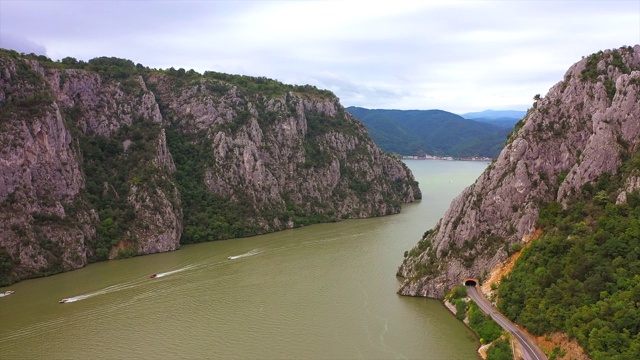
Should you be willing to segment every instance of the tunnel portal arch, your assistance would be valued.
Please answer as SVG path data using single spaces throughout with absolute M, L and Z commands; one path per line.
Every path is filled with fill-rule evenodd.
M 479 283 L 478 279 L 474 278 L 465 278 L 463 281 L 463 285 L 466 286 L 478 286 L 479 284 Z

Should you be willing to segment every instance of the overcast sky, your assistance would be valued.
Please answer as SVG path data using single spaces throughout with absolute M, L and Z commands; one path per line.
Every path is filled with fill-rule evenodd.
M 310 84 L 333 91 L 345 106 L 394 109 L 441 109 L 457 113 L 494 109 L 527 110 L 535 94 L 544 95 L 552 85 L 561 80 L 568 67 L 585 56 L 601 50 L 640 43 L 640 0 L 609 1 L 514 1 L 285 1 L 109 1 L 0 0 L 0 47 L 27 53 L 43 54 L 55 60 L 70 56 L 84 61 L 101 55 L 125 58 L 152 68 L 180 68 L 268 77 L 291 84 Z

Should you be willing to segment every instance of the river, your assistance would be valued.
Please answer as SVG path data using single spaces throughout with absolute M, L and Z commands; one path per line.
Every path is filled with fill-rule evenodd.
M 376 218 L 315 225 L 261 236 L 185 246 L 174 252 L 92 264 L 79 270 L 44 278 L 28 280 L 0 290 L 14 290 L 15 294 L 0 298 L 0 356 L 5 359 L 117 359 L 130 358 L 173 359 L 177 358 L 210 359 L 477 359 L 476 350 L 479 345 L 472 333 L 437 301 L 423 298 L 402 297 L 395 294 L 400 281 L 394 276 L 403 256 L 444 213 L 452 199 L 476 179 L 487 166 L 486 162 L 430 161 L 406 161 L 420 183 L 424 200 L 403 206 L 402 214 Z M 61 298 L 69 298 L 72 302 L 59 304 Z

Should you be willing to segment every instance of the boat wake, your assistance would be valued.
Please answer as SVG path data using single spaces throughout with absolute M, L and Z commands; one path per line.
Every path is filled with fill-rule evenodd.
M 81 295 L 79 296 L 68 298 L 63 299 L 58 302 L 62 303 L 69 303 L 79 301 L 87 298 L 92 296 L 94 295 Z
M 189 265 L 175 270 L 174 270 L 166 272 L 155 274 L 154 278 L 160 278 L 166 276 L 167 276 L 181 272 L 187 270 L 192 269 L 196 267 L 196 265 Z
M 2 292 L 0 293 L 0 297 L 3 297 L 8 296 L 14 293 L 14 291 L 8 290 L 10 291 Z
M 134 288 L 142 285 L 147 283 L 147 279 L 142 280 L 138 279 L 133 281 L 109 286 L 103 289 L 93 292 L 72 297 L 63 299 L 58 302 L 61 303 L 69 303 L 87 299 L 95 296 L 107 294 L 123 290 Z M 154 278 L 158 278 L 167 276 L 181 272 L 187 270 L 192 269 L 196 267 L 196 265 L 189 265 L 178 269 L 156 274 L 155 274 Z
M 102 295 L 122 290 L 132 288 L 140 284 L 136 283 L 126 283 L 120 284 L 113 285 L 97 291 L 68 298 L 63 299 L 58 302 L 62 303 L 69 303 L 87 299 L 95 296 Z
M 233 260 L 241 258 L 248 257 L 261 253 L 262 252 L 258 249 L 254 249 L 244 254 L 233 256 L 229 256 L 228 258 L 229 260 Z

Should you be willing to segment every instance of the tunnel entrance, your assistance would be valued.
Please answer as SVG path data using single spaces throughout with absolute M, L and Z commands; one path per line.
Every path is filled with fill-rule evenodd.
M 477 279 L 473 278 L 466 278 L 465 280 L 464 278 L 463 284 L 466 286 L 476 286 L 480 283 L 479 282 Z

